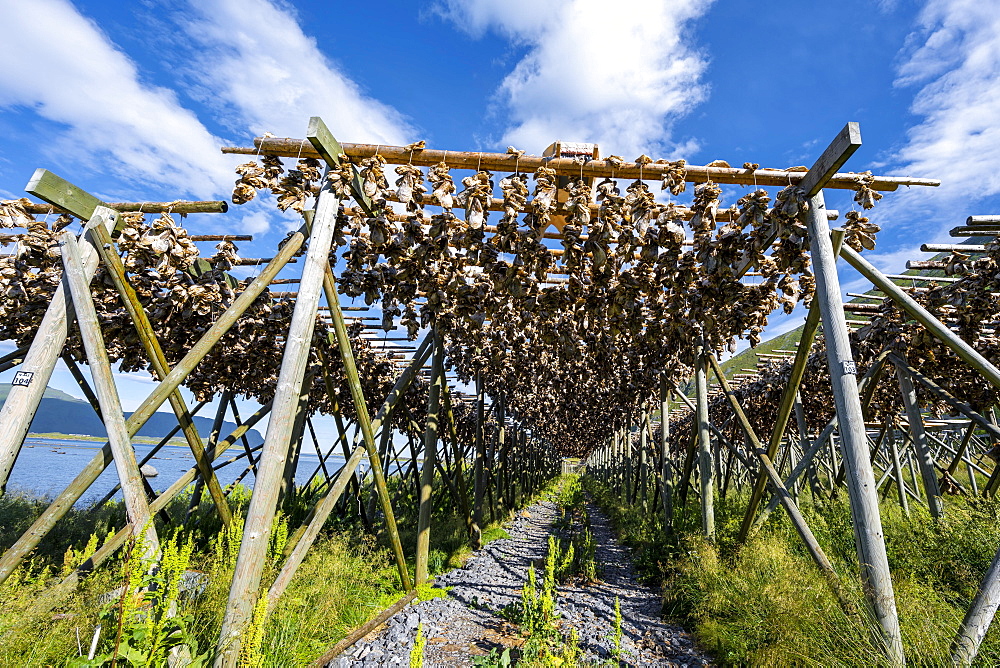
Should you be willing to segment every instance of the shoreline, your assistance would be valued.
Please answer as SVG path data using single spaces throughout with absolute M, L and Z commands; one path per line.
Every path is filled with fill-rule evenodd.
M 29 432 L 25 439 L 42 439 L 96 443 L 106 443 L 108 438 L 99 436 L 72 434 L 53 432 L 39 433 Z M 157 445 L 162 438 L 143 436 L 136 436 L 131 439 L 132 444 L 149 445 Z M 174 437 L 167 443 L 165 447 L 180 447 L 187 448 L 187 441 L 182 437 Z M 242 445 L 235 444 L 226 449 L 243 451 Z M 67 444 L 66 447 L 79 447 L 72 444 Z

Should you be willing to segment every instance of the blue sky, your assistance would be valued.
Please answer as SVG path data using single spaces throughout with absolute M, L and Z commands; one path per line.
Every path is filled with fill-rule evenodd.
M 773 167 L 810 164 L 847 121 L 860 121 L 864 143 L 846 168 L 942 179 L 942 187 L 888 193 L 872 217 L 884 227 L 871 260 L 886 270 L 900 270 L 922 242 L 942 241 L 967 215 L 1000 212 L 1000 4 L 979 0 L 788 2 L 593 0 L 453 0 L 363 3 L 250 0 L 146 0 L 136 1 L 0 0 L 5 26 L 0 59 L 0 197 L 18 197 L 35 167 L 45 166 L 108 200 L 228 199 L 239 156 L 221 156 L 219 145 L 247 145 L 256 133 L 302 137 L 309 115 L 320 115 L 342 141 L 398 144 L 424 138 L 432 148 L 503 151 L 508 144 L 538 154 L 552 140 L 599 142 L 604 155 L 682 158 L 700 165 L 715 159 Z M 190 218 L 192 232 L 253 232 L 257 240 L 241 246 L 242 256 L 267 256 L 294 221 L 263 201 L 221 215 Z M 125 379 L 121 392 L 130 409 L 149 391 L 146 381 Z M 799 324 L 799 311 L 773 320 L 772 335 Z M 80 396 L 67 375 L 57 374 L 52 384 Z M 850 196 L 831 194 L 827 205 L 847 211 Z M 844 271 L 847 289 L 864 287 Z M 735 202 L 740 190 L 730 189 L 724 207 Z

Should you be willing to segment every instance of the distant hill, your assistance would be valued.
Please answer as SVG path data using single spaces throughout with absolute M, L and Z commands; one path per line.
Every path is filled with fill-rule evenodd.
M 46 389 L 30 429 L 34 433 L 49 433 L 54 432 L 92 436 L 105 436 L 107 431 L 89 403 L 75 398 L 59 390 L 50 387 Z M 174 413 L 156 412 L 136 435 L 162 439 L 177 423 Z M 209 417 L 195 416 L 194 422 L 200 434 L 206 439 L 211 432 L 213 419 Z M 247 439 L 252 447 L 263 443 L 263 436 L 254 428 L 247 432 Z M 0 402 L 5 400 L 11 388 L 11 384 L 0 384 Z M 236 428 L 236 423 L 225 421 L 222 431 L 224 437 Z M 127 418 L 132 413 L 124 413 Z

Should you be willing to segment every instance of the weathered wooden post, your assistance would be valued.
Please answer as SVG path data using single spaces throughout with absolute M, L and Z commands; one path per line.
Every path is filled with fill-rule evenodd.
M 475 376 L 476 404 L 475 456 L 474 465 L 474 501 L 473 506 L 474 520 L 477 527 L 483 527 L 483 509 L 485 485 L 484 466 L 486 456 L 484 432 L 485 406 L 485 398 L 483 387 L 481 370 Z M 481 531 L 474 537 L 473 548 L 478 549 L 482 548 Z
M 854 612 L 853 607 L 845 595 L 840 580 L 831 563 L 794 502 L 758 438 L 731 388 L 714 355 L 708 354 L 707 357 L 722 387 L 752 450 L 756 453 L 762 467 L 782 504 L 785 508 L 795 528 L 817 566 L 821 571 L 833 590 L 843 610 L 850 614 Z
M 818 302 L 814 299 L 810 306 L 800 337 L 787 385 L 784 389 L 767 450 L 768 457 L 774 458 L 782 441 L 798 395 L 798 390 L 805 373 L 814 340 L 819 328 L 821 315 Z M 828 149 L 803 181 L 808 194 L 814 190 L 818 192 L 824 183 L 846 160 L 854 149 L 850 149 L 838 156 L 828 155 L 832 148 Z M 762 470 L 757 475 L 738 538 L 740 542 L 744 541 L 756 524 L 754 518 L 765 488 L 766 481 L 765 474 Z M 835 254 L 842 245 L 844 233 L 836 230 L 833 234 L 833 245 Z
M 163 380 L 171 370 L 150 321 L 135 292 L 127 280 L 126 271 L 121 259 L 114 250 L 111 237 L 106 227 L 101 225 L 89 228 L 88 233 L 103 262 L 108 275 L 118 291 L 124 305 L 129 314 L 158 379 Z M 176 390 L 169 396 L 169 401 L 198 466 L 201 478 L 206 484 L 223 524 L 228 527 L 233 517 L 217 477 L 208 460 L 203 443 L 180 391 Z M 242 442 L 249 448 L 245 437 Z M 229 398 L 235 409 L 236 404 Z
M 387 529 L 403 587 L 408 590 L 411 585 L 386 481 L 374 439 L 374 434 L 367 405 L 347 331 L 332 270 L 328 261 L 324 266 L 323 289 L 326 296 L 333 326 L 346 378 L 358 417 L 358 426 L 361 433 L 381 505 Z M 311 117 L 306 137 L 331 168 L 339 166 L 344 150 L 320 117 Z M 370 215 L 374 215 L 370 198 L 363 192 L 357 172 L 353 166 L 354 176 L 351 187 L 355 200 L 361 209 Z M 306 220 L 310 220 L 311 212 L 306 212 Z
M 811 447 L 808 430 L 803 407 L 800 396 L 796 393 L 794 408 L 798 438 L 802 456 L 804 458 L 806 453 Z M 791 488 L 793 497 L 797 497 L 797 492 L 799 485 L 797 481 L 792 483 Z M 797 467 L 797 461 L 791 464 L 793 472 Z M 815 468 L 809 469 L 815 471 Z
M 700 345 L 697 352 L 695 377 L 696 403 L 697 407 L 696 420 L 698 432 L 698 459 L 700 482 L 702 525 L 703 535 L 710 540 L 715 540 L 714 492 L 713 467 L 708 407 L 707 368 L 707 362 L 706 353 Z
M 128 432 L 132 437 L 165 401 L 176 391 L 180 384 L 253 303 L 301 246 L 304 238 L 300 231 L 287 240 L 278 253 L 259 275 L 235 300 L 171 371 L 162 380 L 126 421 Z M 79 499 L 113 460 L 110 445 L 106 444 L 13 545 L 0 556 L 0 585 L 8 578 L 13 570 Z
M 626 417 L 626 424 L 624 434 L 622 463 L 623 465 L 623 470 L 622 500 L 631 505 L 634 501 L 636 488 L 633 482 L 636 473 L 635 458 L 635 445 L 633 441 L 633 420 L 630 412 Z
M 113 374 L 90 289 L 90 280 L 83 265 L 79 246 L 75 236 L 67 230 L 59 238 L 64 269 L 64 278 L 71 294 L 72 304 L 91 370 L 102 418 L 106 427 L 120 481 L 127 512 L 134 536 L 143 538 L 143 558 L 152 559 L 159 554 L 159 544 L 134 449 L 131 444 Z M 107 220 L 112 226 L 117 219 L 115 211 L 99 206 L 89 225 L 102 225 Z
M 450 391 L 447 383 L 443 383 L 442 390 L 443 406 L 448 426 L 448 435 L 451 442 L 454 459 L 454 474 L 456 490 L 458 494 L 460 507 L 470 538 L 473 543 L 477 542 L 480 530 L 473 516 L 471 505 L 468 498 L 464 472 L 464 453 L 458 437 L 457 426 L 454 415 Z
M 249 623 L 252 611 L 257 599 L 290 440 L 300 402 L 300 395 L 311 348 L 325 272 L 329 270 L 329 257 L 340 200 L 325 181 L 317 199 L 309 244 L 277 382 L 273 406 L 245 524 L 244 532 L 219 640 L 217 666 L 229 668 L 238 664 L 241 647 L 241 635 Z
M 664 525 L 668 530 L 672 529 L 674 487 L 670 453 L 668 449 L 669 429 L 669 393 L 665 376 L 661 374 L 659 391 L 660 395 L 660 436 L 659 443 L 660 447 L 661 469 L 662 499 L 664 519 Z
M 284 504 L 289 497 L 293 498 L 296 492 L 295 481 L 295 475 L 302 446 L 308 412 L 308 402 L 313 380 L 313 375 L 308 373 L 304 376 L 299 398 L 299 404 L 296 411 L 283 472 L 278 499 L 278 504 Z M 355 482 L 354 490 L 357 494 L 360 502 L 360 482 L 356 475 L 351 480 Z M 360 512 L 368 530 L 372 529 L 367 523 L 367 517 L 362 507 Z
M 221 431 L 228 409 L 231 393 L 228 389 L 223 391 L 219 401 L 209 438 L 210 447 L 214 446 L 218 441 L 221 436 Z M 206 479 L 199 475 L 195 482 L 185 519 L 186 522 L 190 517 L 199 507 Z
M 500 497 L 499 501 L 501 508 L 510 507 L 508 482 L 509 478 L 508 463 L 506 459 L 507 444 L 505 403 L 503 394 L 500 394 L 495 402 L 496 416 L 498 425 L 496 435 L 494 466 L 499 475 L 497 490 Z
M 970 666 L 977 655 L 979 647 L 989 628 L 1000 602 L 1000 551 L 998 551 L 988 569 L 974 599 L 965 616 L 952 646 L 952 665 L 957 666 Z
M 908 501 L 903 480 L 902 469 L 900 463 L 899 452 L 896 443 L 894 426 L 889 428 L 887 435 L 891 457 L 892 467 L 896 485 L 899 504 L 906 516 L 910 516 Z
M 443 358 L 444 354 L 442 343 L 435 334 L 431 381 L 424 438 L 424 457 L 421 471 L 420 484 L 415 582 L 418 586 L 428 580 L 428 569 L 432 497 L 439 424 L 441 389 L 444 382 Z
M 934 457 L 928 445 L 915 387 L 905 366 L 896 364 L 897 377 L 909 426 L 909 430 L 916 455 L 930 513 L 935 519 L 940 518 L 943 512 L 943 505 L 938 483 Z
M 881 628 L 887 657 L 892 664 L 903 665 L 905 660 L 879 512 L 877 491 L 871 466 L 854 362 L 846 325 L 839 281 L 822 190 L 822 185 L 861 144 L 859 126 L 850 122 L 820 158 L 800 184 L 810 201 L 806 219 L 810 238 L 812 262 L 816 279 L 816 294 L 823 322 L 829 370 L 840 428 L 840 442 L 847 471 L 847 481 L 861 575 L 868 602 Z
M 5 489 L 10 473 L 66 341 L 72 316 L 67 310 L 68 285 L 64 279 L 61 287 L 55 291 L 30 347 L 24 355 L 20 370 L 28 380 L 27 384 L 14 386 L 0 409 L 0 492 Z M 47 170 L 39 169 L 34 174 L 26 189 L 30 193 L 42 196 L 47 193 L 65 191 L 68 184 Z M 85 280 L 89 283 L 97 269 L 99 257 L 96 249 L 87 239 L 85 230 L 81 235 L 81 259 Z M 84 192 L 70 186 L 70 193 L 81 200 L 73 211 L 87 221 L 95 217 L 95 210 L 103 203 Z M 115 217 L 102 217 L 103 224 L 114 224 Z
M 648 436 L 651 429 L 649 411 L 644 410 L 641 429 L 640 446 L 640 457 L 638 483 L 640 487 L 640 499 L 645 510 L 648 501 L 647 478 L 648 456 Z

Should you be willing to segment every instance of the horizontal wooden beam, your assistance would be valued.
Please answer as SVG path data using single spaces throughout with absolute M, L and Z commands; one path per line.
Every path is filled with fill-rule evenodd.
M 921 275 L 889 274 L 885 274 L 884 276 L 889 279 L 896 280 L 911 280 L 925 282 L 940 282 L 942 283 L 957 282 L 962 279 L 955 278 Z
M 1000 215 L 993 214 L 995 215 L 983 215 L 969 216 L 966 220 L 966 225 L 970 226 L 983 225 L 989 225 L 996 226 L 1000 225 Z
M 921 252 L 931 252 L 935 253 L 948 252 L 977 253 L 981 253 L 986 251 L 985 245 L 971 244 L 922 244 L 920 248 Z
M 451 167 L 461 169 L 482 169 L 499 172 L 533 172 L 543 166 L 554 169 L 558 174 L 567 176 L 660 179 L 669 166 L 655 163 L 642 166 L 628 161 L 618 166 L 606 160 L 592 160 L 582 164 L 571 158 L 552 158 L 515 154 L 424 149 L 412 150 L 399 146 L 341 143 L 344 153 L 352 159 L 373 157 L 376 153 L 392 164 L 411 164 L 430 167 L 443 161 Z M 753 169 L 687 165 L 683 168 L 685 181 L 698 183 L 711 180 L 717 183 L 765 186 L 784 186 L 802 181 L 807 172 L 775 169 Z M 322 157 L 302 139 L 257 137 L 254 141 L 254 148 L 224 147 L 221 152 L 229 154 L 254 155 L 262 154 L 286 157 Z M 916 186 L 939 186 L 940 180 L 909 177 L 875 176 L 871 186 L 875 190 L 894 191 L 901 185 Z M 824 188 L 855 189 L 858 184 L 858 176 L 854 174 L 834 174 Z
M 104 204 L 109 208 L 122 212 L 139 212 L 152 214 L 167 213 L 179 214 L 204 213 L 227 213 L 229 205 L 227 201 L 176 201 L 174 202 L 116 202 Z M 65 211 L 60 207 L 39 203 L 33 203 L 24 207 L 26 212 L 34 215 L 59 214 Z
M 974 237 L 981 236 L 985 237 L 994 236 L 1000 236 L 1000 227 L 983 228 L 963 226 L 953 228 L 949 231 L 949 235 L 953 237 Z
M 948 263 L 941 261 L 930 260 L 922 261 L 911 260 L 906 262 L 906 268 L 913 270 L 943 270 L 947 269 Z

